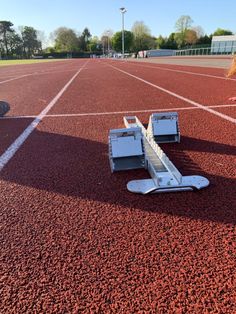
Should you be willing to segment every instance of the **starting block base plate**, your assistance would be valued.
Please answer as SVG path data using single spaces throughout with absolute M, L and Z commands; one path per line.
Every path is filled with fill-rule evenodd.
M 128 181 L 127 188 L 130 192 L 142 194 L 160 193 L 169 192 L 188 191 L 192 191 L 196 189 L 199 190 L 208 186 L 209 185 L 209 181 L 204 177 L 200 176 L 184 176 L 183 175 L 181 184 L 177 185 L 173 185 L 159 186 L 155 184 L 154 180 L 150 179 L 138 180 L 133 180 L 129 182 Z

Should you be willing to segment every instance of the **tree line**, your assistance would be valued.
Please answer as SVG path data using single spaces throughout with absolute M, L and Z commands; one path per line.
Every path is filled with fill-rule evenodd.
M 0 21 L 0 54 L 2 58 L 7 57 L 12 57 L 29 58 L 35 53 L 42 52 L 42 42 L 38 38 L 40 33 L 32 27 L 28 26 L 24 26 L 20 27 L 18 33 L 13 27 L 13 23 L 9 21 Z
M 87 27 L 80 33 L 70 28 L 65 27 L 61 27 L 55 30 L 50 36 L 51 41 L 53 44 L 42 50 L 43 33 L 30 26 L 22 26 L 16 31 L 13 27 L 13 23 L 9 21 L 0 21 L 0 54 L 2 58 L 30 58 L 34 55 L 69 53 L 75 53 L 108 54 L 114 51 L 121 52 L 122 46 L 122 31 L 114 32 L 111 30 L 107 30 L 102 34 L 101 38 L 92 35 Z M 158 37 L 152 36 L 151 32 L 147 25 L 142 21 L 136 21 L 133 25 L 130 31 L 124 30 L 125 46 L 125 52 L 130 53 L 136 53 L 141 50 L 158 49 L 181 49 L 191 47 L 195 45 L 207 46 L 211 45 L 212 36 L 223 35 L 232 35 L 233 33 L 229 30 L 222 29 L 218 28 L 213 34 L 206 35 L 200 26 L 193 26 L 193 21 L 190 16 L 184 15 L 179 18 L 175 24 L 175 31 L 166 37 L 160 36 Z

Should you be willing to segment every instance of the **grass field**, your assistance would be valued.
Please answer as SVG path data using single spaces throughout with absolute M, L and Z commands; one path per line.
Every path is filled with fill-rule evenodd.
M 20 59 L 22 60 L 0 60 L 0 66 L 5 66 L 21 64 L 31 64 L 45 62 L 60 61 L 64 59 L 22 59 L 24 60 Z

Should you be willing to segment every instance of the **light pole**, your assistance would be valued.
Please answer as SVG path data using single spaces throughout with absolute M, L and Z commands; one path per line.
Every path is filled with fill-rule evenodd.
M 120 9 L 120 10 L 122 14 L 122 58 L 124 58 L 125 47 L 124 44 L 124 14 L 128 11 L 123 7 L 121 8 Z

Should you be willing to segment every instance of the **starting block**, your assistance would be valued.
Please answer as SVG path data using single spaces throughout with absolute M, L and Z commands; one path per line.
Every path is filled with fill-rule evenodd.
M 144 168 L 145 162 L 145 156 L 142 138 L 142 133 L 139 127 L 132 128 L 116 129 L 110 131 L 109 142 L 110 143 L 109 148 L 109 156 L 113 156 L 110 158 L 110 162 L 112 173 L 113 171 L 128 170 L 133 169 Z
M 165 113 L 153 113 L 150 117 L 147 131 L 149 135 L 153 137 L 156 143 L 165 143 L 180 142 L 180 136 L 178 120 L 178 116 L 176 112 L 167 112 Z
M 124 123 L 127 128 L 110 130 L 109 139 L 109 155 L 111 170 L 112 172 L 117 171 L 142 168 L 147 169 L 151 177 L 150 179 L 139 180 L 135 180 L 128 182 L 127 187 L 130 192 L 145 194 L 166 192 L 199 190 L 209 185 L 209 181 L 204 177 L 195 175 L 191 176 L 182 176 L 178 170 L 157 143 L 161 143 L 180 142 L 180 135 L 178 123 L 178 114 L 174 112 L 172 113 L 160 113 L 151 115 L 147 129 L 144 126 L 136 116 L 124 117 Z

